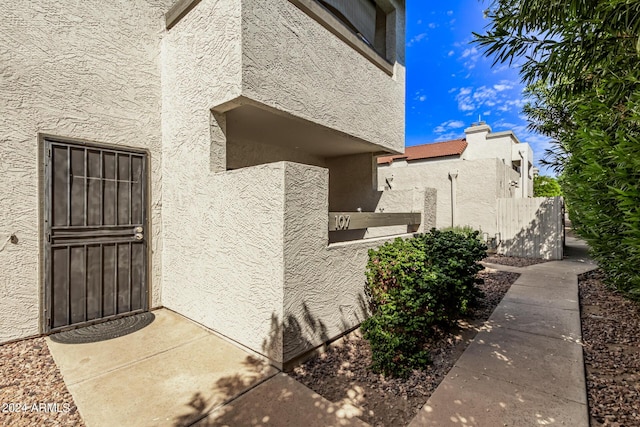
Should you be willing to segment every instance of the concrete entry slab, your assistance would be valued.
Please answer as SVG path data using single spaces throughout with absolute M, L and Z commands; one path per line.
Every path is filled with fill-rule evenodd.
M 151 324 L 137 332 L 111 340 L 84 344 L 63 344 L 47 339 L 48 346 L 67 384 L 71 385 L 127 365 L 131 363 L 171 349 L 211 334 L 206 329 L 169 310 L 162 309 L 153 311 L 155 319 Z
M 276 369 L 189 320 L 167 310 L 158 310 L 159 317 L 164 319 L 164 323 L 153 328 L 149 327 L 124 337 L 98 343 L 75 345 L 56 345 L 47 340 L 52 354 L 87 426 L 133 425 L 138 426 L 167 426 L 184 425 L 196 421 L 210 411 L 277 373 Z M 88 366 L 73 370 L 74 360 Z M 177 340 L 173 343 L 169 342 L 165 336 L 173 336 Z M 115 359 L 115 363 L 106 363 L 109 356 Z
M 479 332 L 474 339 L 473 345 L 469 346 L 456 363 L 456 366 L 484 375 L 545 393 L 575 401 L 586 405 L 585 384 L 582 350 L 581 345 L 573 342 L 502 328 L 497 328 L 490 331 Z
M 364 427 L 369 425 L 354 416 L 339 406 L 330 402 L 285 374 L 279 374 L 258 386 L 227 405 L 210 414 L 199 422 L 196 426 L 246 426 L 311 427 L 342 426 Z
M 588 426 L 589 422 L 587 414 L 586 405 L 557 397 L 550 399 L 547 393 L 507 382 L 458 367 L 454 367 L 449 373 L 444 381 L 409 425 L 409 427 L 434 426 L 526 426 L 545 425 Z

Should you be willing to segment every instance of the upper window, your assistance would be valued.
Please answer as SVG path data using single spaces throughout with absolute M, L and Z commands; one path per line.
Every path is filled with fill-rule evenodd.
M 387 37 L 387 15 L 384 10 L 377 5 L 373 0 L 316 0 L 348 28 L 385 59 L 389 60 L 386 43 Z
M 333 15 L 341 21 L 363 41 L 370 46 L 383 57 L 388 59 L 386 42 L 387 38 L 387 17 L 385 12 L 372 0 L 318 0 L 318 2 L 331 12 Z
M 400 42 L 404 40 L 404 0 L 288 0 L 295 5 L 317 22 L 353 48 L 389 75 L 393 75 L 395 62 L 404 63 L 404 45 Z

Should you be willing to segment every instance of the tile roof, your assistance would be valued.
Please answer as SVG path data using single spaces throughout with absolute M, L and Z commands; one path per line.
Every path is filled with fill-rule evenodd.
M 444 157 L 448 156 L 461 155 L 464 151 L 468 144 L 464 138 L 460 139 L 441 142 L 408 147 L 406 147 L 404 155 L 384 156 L 378 157 L 377 162 L 379 164 L 389 164 L 398 159 L 404 159 L 408 161 Z

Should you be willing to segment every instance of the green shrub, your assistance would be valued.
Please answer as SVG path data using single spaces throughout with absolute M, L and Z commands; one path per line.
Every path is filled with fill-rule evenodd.
M 467 312 L 479 296 L 476 273 L 483 268 L 476 262 L 486 256 L 486 246 L 477 239 L 478 232 L 463 234 L 450 231 L 439 231 L 434 229 L 429 233 L 405 240 L 399 238 L 369 252 L 369 261 L 367 265 L 367 290 L 373 315 L 362 324 L 365 339 L 370 342 L 372 350 L 372 368 L 387 375 L 406 376 L 414 369 L 424 367 L 429 361 L 428 352 L 424 347 L 425 338 L 432 334 L 435 326 L 448 326 Z
M 467 314 L 469 307 L 481 296 L 481 292 L 475 285 L 481 281 L 476 274 L 484 268 L 478 262 L 487 256 L 487 246 L 479 240 L 479 231 L 473 231 L 463 234 L 451 231 L 441 231 L 433 229 L 430 233 L 424 234 L 419 237 L 423 242 L 427 258 L 431 263 L 441 274 L 444 281 L 440 286 L 443 293 L 440 299 L 443 303 L 443 319 L 450 323 Z
M 468 225 L 464 225 L 466 226 L 460 226 L 446 227 L 439 230 L 444 232 L 448 231 L 451 231 L 458 234 L 462 234 L 466 236 L 468 236 L 475 233 L 478 237 L 479 239 L 480 237 L 480 232 L 476 230 L 472 227 Z

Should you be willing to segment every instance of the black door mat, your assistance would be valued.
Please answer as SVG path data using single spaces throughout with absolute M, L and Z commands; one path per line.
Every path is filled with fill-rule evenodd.
M 65 344 L 76 344 L 89 343 L 103 341 L 123 336 L 138 331 L 152 323 L 155 318 L 154 314 L 150 312 L 146 312 L 138 314 L 79 328 L 53 334 L 49 336 L 52 341 Z

